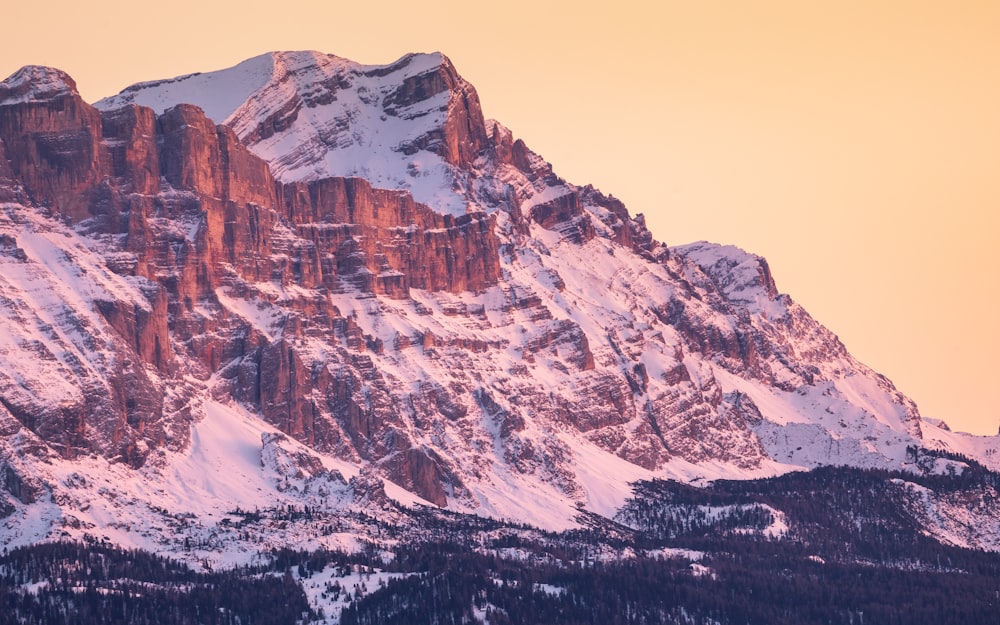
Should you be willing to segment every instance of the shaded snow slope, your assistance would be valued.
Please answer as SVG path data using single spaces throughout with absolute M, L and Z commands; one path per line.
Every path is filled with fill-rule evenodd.
M 275 56 L 269 53 L 246 60 L 231 68 L 210 72 L 192 74 L 164 80 L 145 82 L 130 86 L 117 95 L 106 98 L 94 104 L 100 110 L 111 110 L 130 104 L 135 104 L 151 108 L 158 114 L 181 103 L 197 104 L 209 118 L 220 124 L 227 119 L 256 92 L 268 84 L 275 74 Z

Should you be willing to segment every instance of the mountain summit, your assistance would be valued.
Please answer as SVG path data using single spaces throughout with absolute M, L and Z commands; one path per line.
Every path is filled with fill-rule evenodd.
M 438 212 L 465 213 L 468 190 L 464 182 L 472 165 L 488 144 L 487 131 L 475 89 L 458 75 L 449 59 L 441 54 L 408 55 L 387 66 L 367 66 L 318 52 L 282 52 L 262 55 L 225 70 L 136 85 L 95 105 L 105 111 L 133 103 L 153 108 L 158 114 L 180 103 L 199 105 L 208 117 L 231 128 L 250 150 L 268 162 L 275 177 L 282 182 L 310 181 L 330 177 L 362 177 L 378 188 L 409 190 L 417 201 L 433 206 Z
M 630 494 L 630 482 L 659 477 L 686 480 L 765 476 L 828 464 L 935 471 L 947 464 L 916 467 L 917 449 L 949 449 L 996 467 L 997 438 L 956 434 L 921 420 L 915 405 L 887 380 L 852 357 L 837 338 L 777 288 L 766 260 L 733 247 L 703 243 L 667 248 L 615 198 L 565 181 L 508 129 L 483 117 L 475 90 L 441 54 L 408 55 L 387 66 L 367 66 L 313 51 L 264 54 L 226 70 L 138 84 L 92 106 L 81 100 L 70 77 L 55 69 L 24 68 L 0 84 L 0 391 L 0 514 L 11 529 L 5 544 L 23 544 L 49 536 L 112 532 L 120 544 L 168 544 L 235 531 L 209 512 L 295 504 L 336 511 L 418 504 L 560 528 L 579 525 L 581 513 L 612 517 Z M 270 547 L 284 544 L 276 532 L 265 539 Z

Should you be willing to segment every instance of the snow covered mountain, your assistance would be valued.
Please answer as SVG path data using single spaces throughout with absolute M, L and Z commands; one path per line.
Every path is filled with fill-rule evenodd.
M 834 335 L 778 290 L 765 260 L 736 248 L 705 243 L 667 248 L 615 198 L 567 182 L 500 123 L 484 120 L 475 91 L 441 54 L 409 55 L 388 66 L 366 66 L 315 52 L 269 53 L 229 69 L 136 85 L 93 106 L 82 101 L 71 78 L 51 68 L 26 67 L 0 84 L 0 490 L 1 544 L 14 546 L 60 536 L 106 535 L 118 544 L 182 550 L 192 543 L 228 562 L 286 543 L 348 547 L 379 529 L 366 516 L 374 511 L 400 519 L 421 504 L 559 529 L 581 524 L 581 512 L 613 517 L 631 493 L 630 482 L 661 477 L 687 481 L 765 476 L 824 465 L 961 471 L 961 460 L 918 461 L 920 448 L 945 449 L 999 469 L 1000 439 L 954 433 L 921 419 L 915 406 L 884 377 L 855 360 Z M 284 534 L 280 518 L 253 535 L 239 523 L 250 510 L 302 506 L 338 515 L 343 524 Z M 998 548 L 989 532 L 976 545 Z M 1000 525 L 993 510 L 979 520 Z
M 366 178 L 375 188 L 397 188 L 409 190 L 417 201 L 431 206 L 438 212 L 460 215 L 466 212 L 463 174 L 486 147 L 488 139 L 475 89 L 458 75 L 450 61 L 441 54 L 409 55 L 388 66 L 365 66 L 338 57 L 312 52 L 269 53 L 247 60 L 231 69 L 136 85 L 95 105 L 102 110 L 112 110 L 131 103 L 151 107 L 159 114 L 180 103 L 198 104 L 209 118 L 228 125 L 253 152 L 268 162 L 274 177 L 283 182 L 310 181 L 334 176 Z

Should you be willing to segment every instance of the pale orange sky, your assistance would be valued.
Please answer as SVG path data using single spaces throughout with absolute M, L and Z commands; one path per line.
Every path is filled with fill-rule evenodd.
M 734 244 L 767 257 L 780 287 L 840 336 L 854 355 L 891 379 L 929 416 L 946 419 L 954 429 L 994 434 L 1000 424 L 1000 406 L 993 398 L 1000 358 L 1000 259 L 1000 2 L 743 2 L 558 2 L 510 0 L 487 9 L 466 1 L 382 1 L 375 7 L 326 1 L 224 2 L 178 0 L 151 5 L 120 1 L 24 3 L 3 8 L 0 77 L 27 63 L 53 65 L 70 73 L 90 102 L 135 82 L 221 68 L 270 50 L 317 49 L 365 63 L 387 63 L 410 51 L 444 51 L 479 91 L 485 113 L 503 122 L 574 184 L 590 183 L 624 200 L 632 213 L 644 212 L 656 238 L 675 245 L 701 239 Z

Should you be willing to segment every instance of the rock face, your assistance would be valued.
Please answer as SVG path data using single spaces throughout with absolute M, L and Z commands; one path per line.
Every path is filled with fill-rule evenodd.
M 341 279 L 364 291 L 388 295 L 395 298 L 407 298 L 411 287 L 434 291 L 444 290 L 453 292 L 481 290 L 496 284 L 500 273 L 498 254 L 499 243 L 494 233 L 494 218 L 479 212 L 460 216 L 443 215 L 415 202 L 408 193 L 373 188 L 361 178 L 328 178 L 308 183 L 291 183 L 284 186 L 284 216 L 296 226 L 296 235 L 313 244 L 313 250 L 337 250 L 327 264 L 317 256 L 313 262 L 314 270 L 300 279 L 308 289 L 320 285 L 333 290 L 341 290 Z
M 615 198 L 566 182 L 499 123 L 484 120 L 475 91 L 442 55 L 409 55 L 388 66 L 364 66 L 319 53 L 273 53 L 219 72 L 137 85 L 93 108 L 81 100 L 71 79 L 55 69 L 25 68 L 0 85 L 0 323 L 9 339 L 0 343 L 0 424 L 6 436 L 0 459 L 15 467 L 18 456 L 77 458 L 93 453 L 135 467 L 185 448 L 206 398 L 232 400 L 313 451 L 363 467 L 438 505 L 462 509 L 517 510 L 522 486 L 587 506 L 608 483 L 626 494 L 628 480 L 646 476 L 689 476 L 703 465 L 722 475 L 766 474 L 786 465 L 848 464 L 895 467 L 923 438 L 916 407 L 883 378 L 854 360 L 834 336 L 777 289 L 765 260 L 733 248 L 699 244 L 668 250 Z M 5 488 L 20 502 L 40 491 L 11 467 Z M 618 468 L 602 474 L 594 462 Z
M 29 192 L 29 201 L 48 208 L 75 221 L 88 217 L 89 194 L 101 179 L 100 154 L 100 113 L 79 99 L 74 81 L 62 72 L 49 68 L 30 66 L 21 69 L 7 80 L 0 89 L 0 98 L 5 104 L 0 112 L 0 135 L 4 137 L 6 155 L 13 178 L 21 181 Z

